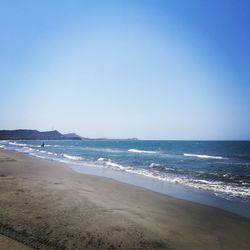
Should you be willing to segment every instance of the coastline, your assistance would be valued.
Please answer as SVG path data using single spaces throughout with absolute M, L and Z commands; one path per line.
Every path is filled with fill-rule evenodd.
M 250 219 L 250 191 L 248 185 L 248 177 L 250 173 L 245 167 L 246 163 L 239 152 L 247 145 L 243 145 L 239 142 L 227 145 L 222 144 L 226 142 L 218 142 L 208 145 L 207 142 L 186 142 L 185 145 L 166 141 L 162 145 L 158 145 L 156 140 L 153 144 L 143 141 L 136 145 L 129 143 L 129 145 L 116 141 L 119 145 L 114 146 L 114 142 L 86 142 L 58 140 L 45 142 L 46 148 L 40 147 L 44 141 L 37 140 L 35 141 L 2 141 L 0 147 L 5 150 L 20 152 L 33 157 L 66 164 L 70 168 L 79 173 L 110 178 L 117 181 L 137 186 L 166 195 L 222 209 Z M 212 151 L 221 146 L 225 149 L 231 148 L 232 150 L 220 151 L 216 154 Z M 192 158 L 187 158 L 186 152 L 192 152 Z M 201 152 L 199 148 L 207 148 L 206 154 Z M 181 152 L 175 151 L 175 147 L 182 148 Z M 168 150 L 173 147 L 173 151 Z
M 250 220 L 223 210 L 175 198 L 103 177 L 76 173 L 64 164 L 37 159 L 20 153 L 0 150 L 0 188 L 1 192 L 0 207 L 0 233 L 34 248 L 57 249 L 130 249 L 248 249 L 250 242 L 248 235 L 250 228 Z
M 134 173 L 130 173 L 125 171 L 118 171 L 108 168 L 99 168 L 86 165 L 83 166 L 76 163 L 66 163 L 68 167 L 69 167 L 78 173 L 83 174 L 98 176 L 107 178 L 123 183 L 143 188 L 147 190 L 156 192 L 168 196 L 183 200 L 189 201 L 200 204 L 206 205 L 212 207 L 218 208 L 250 219 L 250 212 L 249 203 L 240 201 L 230 200 L 217 196 L 210 191 L 196 188 L 192 187 L 179 183 L 168 182 L 145 176 Z

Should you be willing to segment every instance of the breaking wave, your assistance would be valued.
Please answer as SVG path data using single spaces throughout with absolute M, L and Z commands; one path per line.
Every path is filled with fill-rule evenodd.
M 29 145 L 21 143 L 13 142 L 9 142 L 10 145 L 19 146 L 27 146 Z
M 149 166 L 149 168 L 161 171 L 164 171 L 166 169 L 165 166 L 160 165 L 162 164 L 152 163 L 151 163 Z
M 143 154 L 141 153 L 148 154 L 155 154 L 159 152 L 155 151 L 149 151 L 145 150 L 133 149 L 128 149 L 128 152 L 135 153 Z
M 220 156 L 213 156 L 207 155 L 193 154 L 185 153 L 182 155 L 189 157 L 205 158 L 208 159 L 227 159 L 227 158 Z
M 84 158 L 79 156 L 75 156 L 67 154 L 63 153 L 65 154 L 61 154 L 64 155 L 62 156 L 68 159 L 76 161 L 80 161 L 84 159 Z
M 111 160 L 111 159 L 100 158 L 99 157 L 97 161 L 100 162 L 101 162 L 105 165 L 113 168 L 114 169 L 122 170 L 126 170 L 126 166 L 124 166 Z

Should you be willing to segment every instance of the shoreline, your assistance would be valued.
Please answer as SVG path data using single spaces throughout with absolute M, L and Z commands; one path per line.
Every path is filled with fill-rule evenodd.
M 105 177 L 119 182 L 144 188 L 148 190 L 152 191 L 176 198 L 201 204 L 225 210 L 250 219 L 250 204 L 248 200 L 241 199 L 237 199 L 234 197 L 227 197 L 225 194 L 207 189 L 195 187 L 177 181 L 163 180 L 151 175 L 150 176 L 132 171 L 119 171 L 110 167 L 98 167 L 98 164 L 79 161 L 79 156 L 72 160 L 72 158 L 76 156 L 66 155 L 63 159 L 51 157 L 54 153 L 49 152 L 48 157 L 38 154 L 30 153 L 30 149 L 23 151 L 19 151 L 19 149 L 10 149 L 2 148 L 2 150 L 7 150 L 7 152 L 19 152 L 35 159 L 42 159 L 50 163 L 51 161 L 63 164 L 78 173 L 83 174 Z M 16 144 L 19 146 L 24 146 L 28 144 Z M 40 152 L 45 153 L 45 150 Z M 104 158 L 99 158 L 103 160 Z
M 151 191 L 175 198 L 186 201 L 190 201 L 195 203 L 204 205 L 224 210 L 238 215 L 246 218 L 250 219 L 250 204 L 242 201 L 228 200 L 224 198 L 217 196 L 213 193 L 211 191 L 199 189 L 192 187 L 179 183 L 173 183 L 156 179 L 133 173 L 117 171 L 109 168 L 102 169 L 94 167 L 84 166 L 76 164 L 71 163 L 63 163 L 78 173 L 102 177 L 137 187 L 139 187 L 149 191 Z
M 248 235 L 250 228 L 250 220 L 223 210 L 188 201 L 178 199 L 139 187 L 119 182 L 108 178 L 77 173 L 64 164 L 37 159 L 20 153 L 0 150 L 0 186 L 1 190 L 0 209 L 0 224 L 2 229 L 1 233 L 9 237 L 15 232 L 17 240 L 33 248 L 43 246 L 47 249 L 67 248 L 72 249 L 126 249 L 130 248 L 139 249 L 222 249 L 247 249 L 250 243 Z M 6 232 L 7 227 L 9 231 L 9 236 Z

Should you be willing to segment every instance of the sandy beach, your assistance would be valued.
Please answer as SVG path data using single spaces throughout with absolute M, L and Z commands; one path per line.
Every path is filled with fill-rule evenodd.
M 75 172 L 63 164 L 33 158 L 16 152 L 0 151 L 0 235 L 0 249 L 8 249 L 11 243 L 11 249 L 149 249 L 248 249 L 250 244 L 249 232 L 250 228 L 250 220 L 222 210 L 186 201 L 180 200 L 106 178 L 81 174 Z

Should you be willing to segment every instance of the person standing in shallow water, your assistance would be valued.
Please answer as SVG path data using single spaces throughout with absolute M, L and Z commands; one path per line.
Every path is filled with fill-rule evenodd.
M 41 147 L 44 147 L 45 146 L 44 141 L 41 145 Z

